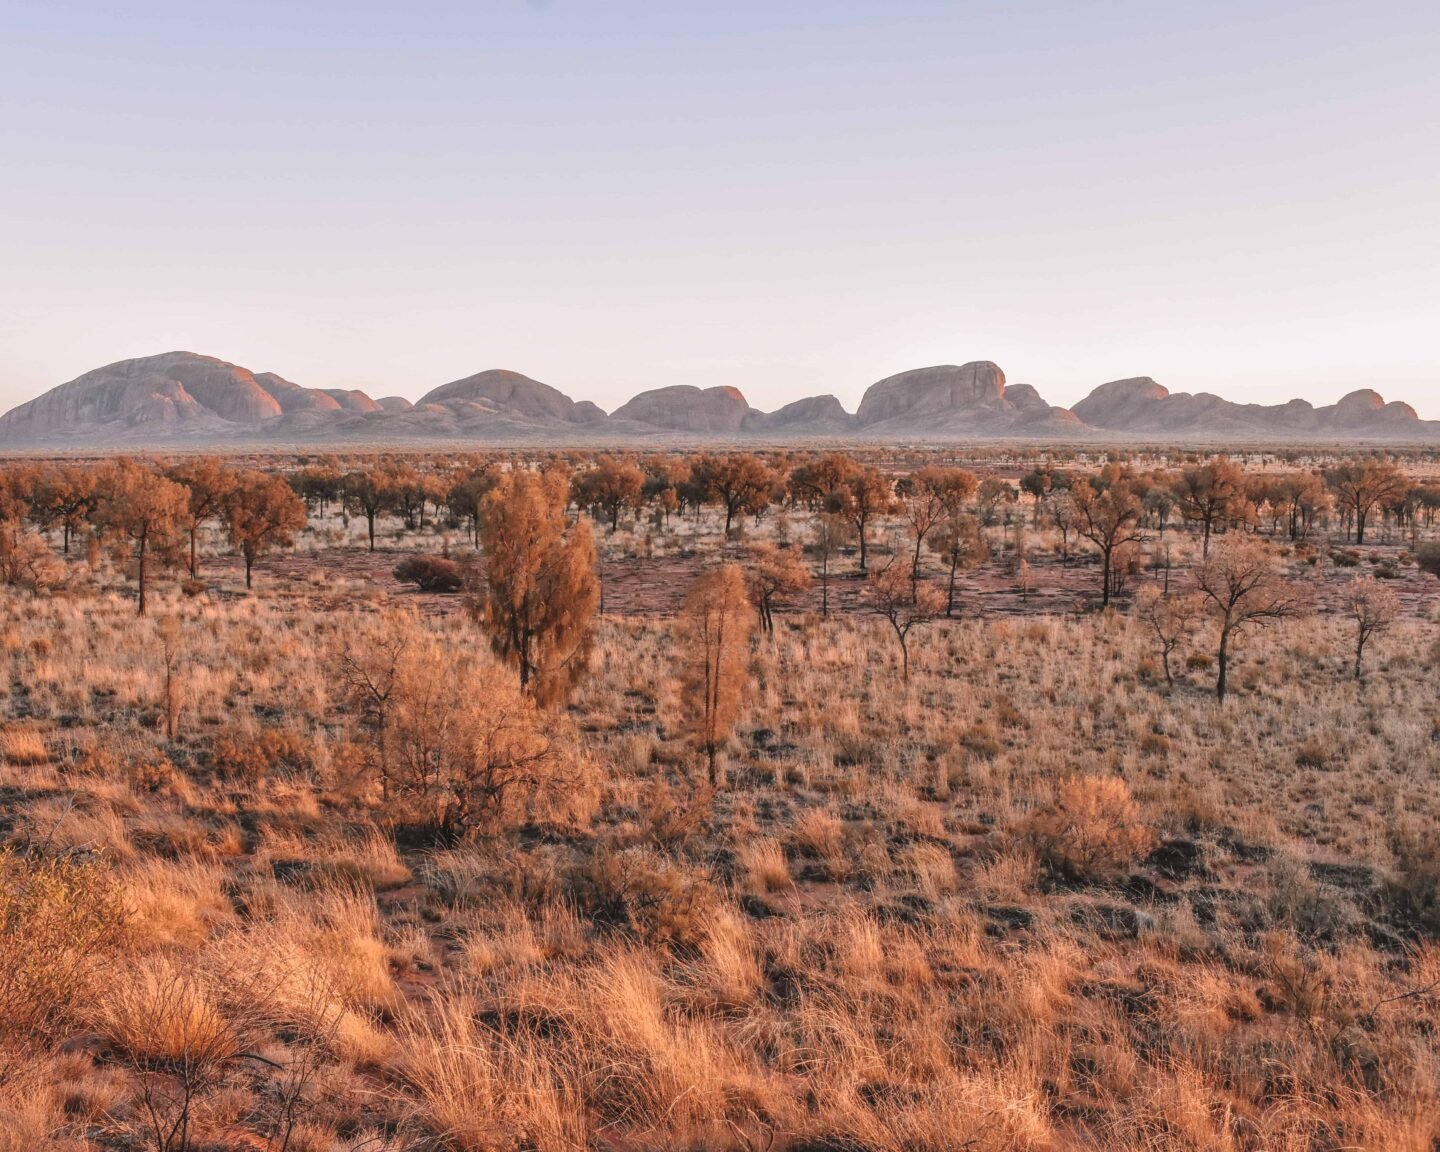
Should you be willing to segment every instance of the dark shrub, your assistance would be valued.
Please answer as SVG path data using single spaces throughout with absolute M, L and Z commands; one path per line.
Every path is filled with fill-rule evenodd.
M 392 575 L 401 582 L 415 584 L 420 591 L 446 593 L 459 591 L 463 583 L 461 568 L 455 561 L 439 556 L 416 555 L 406 559 L 395 567 Z

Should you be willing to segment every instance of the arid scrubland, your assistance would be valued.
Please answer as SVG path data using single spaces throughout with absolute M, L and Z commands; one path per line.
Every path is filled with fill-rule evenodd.
M 280 466 L 311 510 L 308 527 L 256 476 L 205 482 L 249 494 L 244 517 L 214 506 L 194 538 L 173 491 L 143 617 L 137 613 L 138 518 L 127 510 L 11 519 L 0 604 L 0 839 L 0 1149 L 337 1150 L 642 1149 L 1433 1149 L 1440 1135 L 1440 611 L 1426 460 L 1361 477 L 1362 461 L 1176 463 L 1174 478 L 1078 460 L 1062 483 L 1038 460 L 985 462 L 974 477 L 931 476 L 932 509 L 910 479 L 927 460 L 888 461 L 857 480 L 830 456 L 677 463 L 667 490 L 661 461 L 581 460 L 574 483 L 471 472 L 431 484 L 418 509 L 368 491 L 306 492 L 300 465 Z M 1396 480 L 1409 483 L 1344 510 L 1358 484 Z M 1221 633 L 1229 628 L 1229 693 L 1216 699 Z M 408 559 L 426 574 L 440 586 L 389 574 Z

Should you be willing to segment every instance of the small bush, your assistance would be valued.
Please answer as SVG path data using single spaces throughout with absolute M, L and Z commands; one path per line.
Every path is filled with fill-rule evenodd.
M 1056 804 L 1030 818 L 1027 829 L 1028 837 L 1051 872 L 1076 881 L 1102 881 L 1124 873 L 1149 851 L 1155 841 L 1154 833 L 1142 824 L 1126 783 L 1119 777 L 1069 777 L 1058 782 Z
M 439 556 L 418 555 L 407 558 L 395 567 L 392 574 L 399 582 L 415 584 L 420 591 L 434 593 L 457 593 L 463 585 L 463 575 L 459 564 L 452 560 Z

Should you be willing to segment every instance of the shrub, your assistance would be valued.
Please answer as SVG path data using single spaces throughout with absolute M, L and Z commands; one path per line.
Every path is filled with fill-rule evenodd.
M 1033 816 L 1028 823 L 1028 837 L 1053 873 L 1078 881 L 1100 881 L 1122 874 L 1151 849 L 1156 837 L 1141 821 L 1126 783 L 1118 777 L 1067 777 L 1058 783 L 1055 805 Z
M 290 730 L 271 728 L 253 734 L 231 731 L 216 736 L 212 752 L 213 767 L 223 778 L 258 782 L 278 770 L 288 774 L 307 771 L 312 767 L 312 749 L 300 735 Z
M 1391 845 L 1396 867 L 1386 887 L 1393 916 L 1402 924 L 1430 935 L 1440 934 L 1440 843 L 1412 826 L 1396 832 Z
M 415 584 L 421 592 L 449 593 L 457 592 L 463 587 L 463 575 L 460 565 L 454 561 L 440 556 L 418 555 L 407 558 L 393 569 L 393 577 L 400 582 Z
M 8 849 L 0 853 L 0 1034 L 25 1038 L 70 1015 L 87 992 L 107 951 L 117 944 L 125 926 L 125 912 L 113 883 L 95 863 L 20 855 Z
M 573 875 L 572 888 L 577 905 L 601 924 L 629 929 L 647 943 L 691 951 L 699 948 L 718 903 L 716 892 L 707 880 L 688 871 L 677 862 L 647 850 L 634 848 L 620 851 L 601 849 Z

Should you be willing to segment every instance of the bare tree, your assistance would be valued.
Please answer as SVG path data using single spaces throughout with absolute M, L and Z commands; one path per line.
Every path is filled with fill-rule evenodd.
M 957 573 L 962 570 L 968 570 L 982 564 L 989 554 L 989 545 L 982 527 L 975 516 L 955 511 L 946 516 L 931 536 L 931 547 L 946 561 L 948 572 L 945 611 L 946 618 L 953 616 Z
M 1194 571 L 1195 585 L 1206 600 L 1219 629 L 1216 694 L 1223 703 L 1228 691 L 1228 675 L 1233 639 L 1250 624 L 1262 626 L 1272 621 L 1292 616 L 1299 612 L 1300 598 L 1297 590 L 1276 567 L 1265 546 L 1256 539 L 1232 535 L 1224 540 Z
M 1136 599 L 1135 614 L 1152 632 L 1160 646 L 1164 673 L 1167 686 L 1174 686 L 1171 660 L 1175 652 L 1194 635 L 1203 617 L 1205 605 L 1201 597 L 1191 592 L 1168 597 L 1160 589 L 1150 585 L 1141 590 Z
M 413 612 L 392 612 L 383 616 L 378 633 L 372 641 L 356 646 L 347 639 L 336 655 L 347 701 L 358 714 L 361 726 L 368 737 L 368 758 L 381 783 L 383 799 L 389 801 L 391 770 L 389 735 L 396 688 L 410 648 L 419 634 L 419 619 Z
M 1349 581 L 1342 594 L 1342 601 L 1356 628 L 1355 641 L 1354 672 L 1356 681 L 1363 680 L 1363 663 L 1366 647 L 1373 636 L 1390 628 L 1399 616 L 1400 606 L 1398 598 L 1392 590 L 1371 576 L 1362 576 Z
M 875 610 L 886 619 L 895 635 L 902 654 L 902 680 L 908 684 L 910 662 L 908 645 L 911 631 L 935 619 L 945 608 L 944 596 L 930 584 L 912 585 L 907 572 L 895 564 L 893 557 L 891 563 L 870 573 L 868 588 Z

